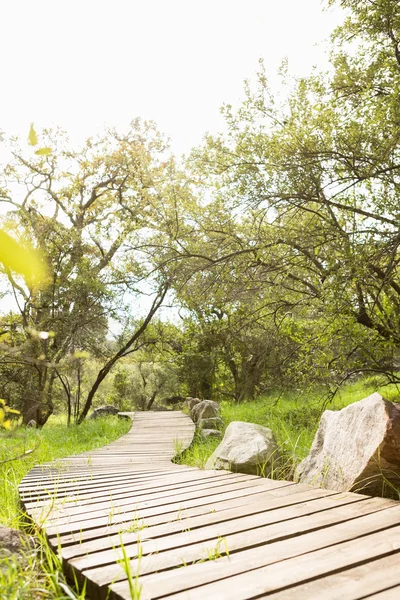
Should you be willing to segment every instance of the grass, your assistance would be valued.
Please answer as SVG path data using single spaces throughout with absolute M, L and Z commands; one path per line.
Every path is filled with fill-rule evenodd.
M 131 565 L 130 560 L 127 553 L 125 548 L 121 537 L 120 543 L 120 547 L 122 551 L 123 557 L 122 559 L 118 561 L 122 567 L 127 577 L 128 581 L 131 600 L 140 600 L 142 593 L 142 586 L 139 581 L 139 576 L 140 566 L 143 554 L 142 546 L 139 538 L 137 543 L 138 549 L 137 558 L 138 562 L 135 573 L 132 573 Z
M 296 467 L 308 454 L 313 440 L 318 427 L 321 415 L 324 409 L 324 396 L 322 392 L 316 390 L 303 394 L 296 392 L 287 392 L 282 394 L 272 393 L 257 400 L 239 404 L 229 403 L 225 401 L 221 401 L 221 416 L 226 426 L 233 421 L 242 421 L 256 423 L 271 429 L 277 440 L 282 458 L 280 464 L 270 477 L 277 479 L 292 479 Z M 343 386 L 335 396 L 333 400 L 325 408 L 332 410 L 339 410 L 377 391 L 388 400 L 395 401 L 400 401 L 400 388 L 394 385 L 384 385 L 378 377 L 370 377 L 361 379 Z M 200 435 L 196 434 L 194 441 L 190 448 L 175 460 L 180 463 L 204 469 L 207 460 L 221 441 L 217 438 L 210 438 L 203 441 Z
M 89 451 L 103 446 L 118 438 L 129 430 L 131 422 L 115 417 L 85 421 L 82 425 L 67 427 L 63 417 L 52 417 L 42 430 L 27 428 L 15 428 L 9 431 L 0 431 L 0 461 L 5 461 L 33 449 L 33 452 L 18 460 L 0 463 L 0 475 L 2 483 L 0 487 L 0 524 L 16 529 L 24 529 L 26 519 L 20 508 L 18 492 L 18 486 L 22 478 L 35 465 L 59 459 L 71 455 Z M 60 560 L 49 547 L 46 540 L 40 531 L 33 531 L 37 543 L 33 546 L 27 543 L 19 555 L 3 553 L 0 557 L 0 589 L 7 600 L 44 599 L 60 599 L 79 600 L 85 598 L 85 589 L 78 589 L 78 584 L 73 591 L 67 584 L 62 571 Z

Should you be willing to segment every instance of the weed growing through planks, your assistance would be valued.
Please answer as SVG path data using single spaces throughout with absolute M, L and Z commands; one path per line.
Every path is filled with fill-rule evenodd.
M 178 510 L 176 519 L 177 521 L 181 521 L 181 520 L 186 518 L 185 514 L 184 514 L 186 509 L 184 507 L 180 506 L 179 510 Z
M 122 567 L 127 577 L 130 593 L 131 600 L 140 600 L 142 591 L 142 586 L 139 582 L 139 578 L 140 566 L 143 554 L 142 546 L 139 538 L 137 543 L 138 547 L 137 559 L 138 563 L 136 569 L 136 573 L 132 573 L 130 558 L 128 556 L 124 545 L 121 536 L 120 541 L 120 546 L 123 558 L 117 561 Z
M 44 505 L 41 511 L 40 517 L 37 520 L 40 527 L 42 527 L 49 516 L 53 510 L 55 506 L 55 502 L 57 497 L 56 493 L 52 493 L 48 492 L 49 498 L 50 498 L 50 502 Z
M 183 525 L 182 529 L 182 533 L 186 533 L 185 532 L 187 533 L 191 531 L 191 529 L 189 525 Z
M 148 526 L 143 519 L 139 518 L 138 514 L 137 513 L 137 507 L 134 512 L 134 514 L 133 518 L 128 527 L 118 532 L 119 534 L 126 533 L 134 533 L 139 532 L 148 527 Z
M 206 556 L 196 562 L 202 563 L 203 562 L 215 560 L 225 555 L 229 557 L 229 551 L 227 541 L 225 537 L 219 536 L 216 544 L 214 547 L 205 549 L 204 552 Z
M 80 546 L 83 542 L 83 540 L 82 535 L 83 531 L 81 528 L 79 531 L 79 538 L 76 537 L 75 533 L 72 533 L 71 535 L 72 539 L 75 543 L 79 543 Z M 59 536 L 59 534 L 56 535 Z
M 117 515 L 121 514 L 121 507 L 114 504 L 112 497 L 112 493 L 110 493 L 110 508 L 108 518 L 107 527 L 113 526 L 114 522 L 114 516 Z

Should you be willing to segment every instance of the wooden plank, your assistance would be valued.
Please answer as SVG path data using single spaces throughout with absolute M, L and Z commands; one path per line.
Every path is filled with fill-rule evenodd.
M 21 494 L 31 490 L 38 491 L 43 490 L 52 485 L 57 487 L 60 492 L 64 489 L 69 490 L 71 486 L 76 486 L 82 483 L 88 484 L 114 481 L 118 483 L 118 480 L 124 481 L 124 478 L 137 479 L 137 480 L 153 478 L 157 476 L 164 477 L 179 471 L 172 468 L 164 470 L 159 468 L 153 471 L 145 470 L 141 471 L 130 469 L 116 469 L 114 465 L 114 470 L 97 472 L 95 471 L 86 471 L 81 475 L 75 475 L 70 472 L 62 477 L 32 482 L 28 481 L 21 484 Z M 189 466 L 185 471 L 192 470 Z
M 234 474 L 204 480 L 199 482 L 194 481 L 192 486 L 185 488 L 176 488 L 172 491 L 168 490 L 149 494 L 140 490 L 137 494 L 130 494 L 126 497 L 110 501 L 109 499 L 89 505 L 84 512 L 80 511 L 79 506 L 76 510 L 74 507 L 61 507 L 50 512 L 46 518 L 46 524 L 50 524 L 57 523 L 61 525 L 71 521 L 73 519 L 76 523 L 90 519 L 94 519 L 98 517 L 108 516 L 111 510 L 114 512 L 123 512 L 127 510 L 131 510 L 133 505 L 138 507 L 142 505 L 148 506 L 161 505 L 165 505 L 180 500 L 195 498 L 202 496 L 210 490 L 215 488 L 215 492 L 220 491 L 224 491 L 224 488 L 231 488 L 237 483 L 258 484 L 257 478 L 249 478 L 245 475 L 232 475 Z M 41 519 L 44 511 L 41 509 L 32 509 L 29 514 L 36 519 Z
M 335 547 L 339 544 L 365 536 L 373 532 L 384 530 L 384 535 L 399 522 L 399 507 L 397 506 L 311 532 L 296 535 L 290 538 L 275 541 L 266 536 L 253 537 L 253 543 L 247 542 L 248 550 L 244 549 L 246 540 L 238 541 L 227 539 L 230 557 L 223 557 L 214 561 L 208 561 L 189 565 L 183 569 L 177 569 L 140 578 L 143 586 L 143 600 L 150 598 L 157 598 L 178 593 L 188 589 L 204 586 L 209 582 L 217 581 L 254 570 L 260 567 L 283 564 L 288 565 L 288 560 L 294 557 L 312 553 L 326 547 Z M 126 578 L 122 572 L 119 579 L 124 582 L 111 587 L 118 593 L 123 591 L 126 587 Z M 99 582 L 93 572 L 86 573 L 95 584 L 94 588 L 97 589 Z M 131 561 L 132 568 L 137 567 L 137 562 Z M 363 540 L 357 540 L 356 545 L 363 545 Z M 144 574 L 141 564 L 140 571 Z M 378 551 L 375 556 L 380 556 Z
M 302 484 L 292 484 L 283 486 L 264 488 L 255 487 L 240 491 L 240 495 L 230 494 L 227 499 L 225 494 L 212 499 L 204 498 L 202 503 L 192 507 L 185 506 L 171 512 L 165 512 L 161 514 L 153 509 L 149 511 L 139 511 L 138 518 L 142 519 L 149 527 L 163 524 L 180 523 L 188 518 L 207 515 L 229 508 L 246 505 L 258 498 L 273 498 L 293 496 L 304 491 L 309 491 L 309 486 Z M 101 527 L 84 529 L 76 533 L 60 535 L 47 535 L 50 541 L 57 550 L 60 545 L 82 544 L 85 540 L 105 539 L 114 534 L 120 535 L 121 530 L 129 528 L 132 522 L 112 524 L 106 528 Z M 276 483 L 269 480 L 270 484 Z
M 245 504 L 241 503 L 232 506 L 232 500 L 229 508 L 224 504 L 221 509 L 215 509 L 211 512 L 195 516 L 188 516 L 185 512 L 180 520 L 149 526 L 143 521 L 146 531 L 140 531 L 136 533 L 124 533 L 123 538 L 124 545 L 146 539 L 154 539 L 189 530 L 193 531 L 198 528 L 226 521 L 231 521 L 247 515 L 252 515 L 282 508 L 286 506 L 304 506 L 308 502 L 321 498 L 335 495 L 335 493 L 324 490 L 309 490 L 293 495 L 277 498 L 271 497 L 268 491 L 248 498 Z M 74 557 L 85 555 L 102 550 L 111 549 L 120 545 L 121 535 L 111 535 L 107 537 L 93 540 L 89 542 L 77 544 L 69 548 L 63 550 L 63 557 L 68 560 Z M 322 509 L 319 504 L 317 510 Z
M 206 477 L 221 476 L 230 472 L 216 471 L 201 472 L 197 470 L 183 470 L 179 471 L 172 471 L 165 473 L 158 473 L 154 475 L 148 475 L 140 477 L 132 475 L 130 476 L 126 475 L 120 478 L 116 476 L 114 479 L 99 482 L 95 480 L 86 481 L 86 486 L 83 488 L 84 481 L 76 483 L 74 487 L 63 490 L 57 490 L 57 494 L 61 499 L 64 495 L 68 495 L 75 492 L 76 496 L 83 499 L 92 497 L 92 494 L 107 495 L 110 491 L 115 489 L 117 491 L 136 486 L 145 489 L 150 485 L 155 487 L 166 485 L 170 482 L 182 480 L 194 479 L 197 477 L 205 476 L 204 473 L 207 473 Z M 45 493 L 44 490 L 38 490 L 36 497 L 34 496 L 35 492 L 28 492 L 23 494 L 26 503 L 30 503 L 29 494 L 31 493 L 35 501 L 39 502 L 46 501 L 45 495 L 41 499 L 41 495 Z
M 76 493 L 75 497 L 69 496 L 65 501 L 73 503 L 74 507 L 80 507 L 82 511 L 88 506 L 103 499 L 109 501 L 114 500 L 128 496 L 135 492 L 141 491 L 147 494 L 153 493 L 158 490 L 167 490 L 176 489 L 177 484 L 182 488 L 192 485 L 196 482 L 221 479 L 230 475 L 230 473 L 222 471 L 217 471 L 189 472 L 183 471 L 183 472 L 170 475 L 162 479 L 152 478 L 140 483 L 122 483 L 113 485 L 111 491 L 109 484 L 106 489 L 93 488 L 92 493 Z M 24 500 L 25 509 L 36 508 L 47 505 L 52 501 L 47 498 L 37 498 L 32 501 Z M 62 504 L 65 504 L 63 499 Z
M 390 526 L 398 522 L 400 514 L 397 507 L 379 511 L 379 503 L 372 499 L 339 507 L 330 510 L 304 517 L 300 517 L 284 522 L 269 524 L 246 531 L 246 530 L 224 536 L 223 529 L 205 544 L 204 541 L 191 543 L 190 532 L 186 534 L 186 538 L 181 534 L 181 543 L 187 542 L 184 546 L 175 546 L 172 550 L 164 549 L 169 544 L 162 539 L 156 542 L 146 541 L 141 544 L 141 550 L 144 556 L 139 560 L 135 558 L 130 562 L 133 573 L 140 567 L 140 574 L 152 573 L 207 559 L 210 551 L 214 551 L 221 536 L 225 537 L 224 543 L 219 547 L 223 550 L 226 542 L 229 553 L 235 552 L 241 549 L 253 547 L 293 537 L 300 538 L 305 534 L 314 530 L 324 530 L 318 531 L 320 547 L 324 544 L 324 537 L 329 528 L 335 524 L 347 522 L 350 531 L 353 520 L 359 521 L 358 515 L 369 515 L 373 527 L 375 514 L 369 514 L 378 511 L 379 528 L 382 528 L 382 522 L 388 522 Z M 82 572 L 99 586 L 104 587 L 115 581 L 127 578 L 122 566 L 115 564 L 84 570 L 84 562 L 70 561 L 74 567 L 83 566 L 82 571 L 76 567 L 76 572 Z M 129 551 L 129 555 L 137 556 L 138 550 L 138 544 Z M 119 548 L 115 553 L 115 559 L 120 556 Z
M 232 600 L 245 600 L 278 590 L 340 569 L 344 569 L 351 565 L 355 565 L 376 557 L 388 555 L 400 549 L 400 526 L 373 534 L 365 536 L 360 540 L 354 540 L 328 548 L 321 549 L 311 554 L 307 554 L 289 559 L 278 564 L 274 564 L 229 578 L 229 579 L 205 585 L 190 592 L 190 600 L 221 600 L 226 597 Z M 169 596 L 171 600 L 187 600 L 187 592 Z
M 179 488 L 179 493 L 188 492 L 199 489 L 207 489 L 219 485 L 223 485 L 240 480 L 241 481 L 247 481 L 247 479 L 241 478 L 232 478 L 227 474 L 222 474 L 208 477 L 194 477 L 190 480 L 182 483 L 178 481 L 173 482 L 169 485 L 166 484 L 153 487 L 149 484 L 145 487 L 141 486 L 126 486 L 122 492 L 117 490 L 112 491 L 108 488 L 107 494 L 98 497 L 95 493 L 84 501 L 80 501 L 79 496 L 73 497 L 66 497 L 54 507 L 51 500 L 37 504 L 35 501 L 25 505 L 27 512 L 35 518 L 47 510 L 52 509 L 47 520 L 61 519 L 66 517 L 71 518 L 75 515 L 84 514 L 89 518 L 92 518 L 92 513 L 103 509 L 109 511 L 110 507 L 117 508 L 144 500 L 149 496 L 162 499 L 165 496 L 170 496 L 177 493 L 177 488 Z
M 167 469 L 164 471 L 154 471 L 154 473 L 146 471 L 139 473 L 137 471 L 113 472 L 115 474 L 95 476 L 90 477 L 86 480 L 76 482 L 72 481 L 65 483 L 56 484 L 52 487 L 57 491 L 58 495 L 63 492 L 69 492 L 70 490 L 79 489 L 79 484 L 81 483 L 85 485 L 85 489 L 89 489 L 103 484 L 109 488 L 115 483 L 127 481 L 149 481 L 158 476 L 163 477 L 170 474 L 172 475 L 179 472 L 183 472 L 194 471 L 190 468 L 185 468 L 181 470 L 171 469 Z M 22 486 L 21 491 L 22 495 L 29 493 L 41 493 L 46 494 L 51 488 L 52 481 L 49 485 L 44 485 L 39 487 L 31 486 Z
M 212 505 L 236 497 L 238 493 L 244 496 L 253 494 L 268 489 L 266 482 L 261 480 L 261 482 L 255 481 L 239 483 L 224 491 L 213 490 L 217 493 L 205 496 L 203 493 L 197 494 L 195 498 L 187 499 L 182 498 L 178 501 L 173 502 L 167 506 L 146 502 L 130 511 L 127 511 L 123 514 L 114 514 L 111 524 L 106 517 L 104 517 L 82 521 L 78 523 L 74 522 L 62 525 L 58 524 L 52 525 L 46 525 L 46 532 L 48 536 L 62 535 L 64 533 L 78 532 L 97 527 L 105 527 L 110 530 L 110 525 L 126 523 L 138 517 L 146 519 L 151 516 L 158 515 L 162 518 L 168 513 L 173 513 L 178 519 L 181 512 L 189 508 L 206 505 Z M 273 484 L 276 488 L 280 482 L 273 481 Z
M 195 529 L 191 528 L 191 518 L 183 524 L 183 531 L 166 536 L 155 542 L 150 530 L 144 530 L 130 543 L 124 535 L 117 545 L 117 549 L 122 541 L 124 545 L 126 556 L 136 557 L 138 549 L 137 544 L 140 540 L 142 555 L 160 552 L 178 547 L 180 551 L 187 545 L 192 545 L 202 542 L 214 541 L 227 536 L 241 532 L 246 532 L 266 525 L 279 524 L 289 520 L 291 524 L 290 532 L 295 528 L 297 532 L 301 526 L 298 521 L 298 517 L 313 515 L 313 519 L 308 519 L 306 528 L 318 527 L 318 513 L 329 511 L 329 520 L 334 519 L 333 510 L 356 501 L 351 494 L 343 495 L 340 500 L 329 496 L 283 508 L 275 504 L 275 508 L 270 509 L 267 502 L 264 510 L 245 516 L 236 515 L 235 519 L 224 521 L 220 521 L 215 524 L 205 524 L 201 527 Z M 98 565 L 109 564 L 124 557 L 120 551 L 113 549 L 100 552 L 95 552 L 90 555 L 86 554 L 81 558 L 70 561 L 71 565 L 78 567 L 80 571 Z M 340 518 L 346 518 L 349 513 L 341 511 Z M 376 502 L 371 505 L 376 509 Z M 356 515 L 360 513 L 357 507 Z M 350 517 L 355 514 L 352 510 Z M 369 504 L 368 500 L 363 502 Z M 284 527 L 279 528 L 283 531 Z
M 353 568 L 347 568 L 340 572 L 310 581 L 264 597 L 273 598 L 273 600 L 291 600 L 319 598 L 326 600 L 358 600 L 379 593 L 400 585 L 400 553 L 397 552 L 379 559 L 370 561 Z
M 370 595 L 364 597 L 373 600 L 399 600 L 400 596 L 400 586 L 396 586 L 396 587 L 391 588 L 376 594 Z

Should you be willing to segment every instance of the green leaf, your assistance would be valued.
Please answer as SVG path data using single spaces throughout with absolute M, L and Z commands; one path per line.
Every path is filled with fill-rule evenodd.
M 29 284 L 43 284 L 47 276 L 47 268 L 40 254 L 32 248 L 22 246 L 4 231 L 0 229 L 0 261 L 5 267 L 22 275 Z
M 88 352 L 80 350 L 78 350 L 74 352 L 73 357 L 75 359 L 87 358 L 91 355 Z
M 38 144 L 38 139 L 33 123 L 32 123 L 30 127 L 29 135 L 28 136 L 28 140 L 30 145 L 34 146 Z
M 51 154 L 52 154 L 52 149 L 48 147 L 43 147 L 45 148 L 41 148 L 35 151 L 35 154 L 41 156 L 47 156 Z

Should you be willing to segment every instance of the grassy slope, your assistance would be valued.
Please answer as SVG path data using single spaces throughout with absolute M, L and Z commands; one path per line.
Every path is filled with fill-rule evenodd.
M 0 464 L 0 524 L 15 528 L 22 526 L 23 518 L 19 508 L 18 485 L 25 474 L 35 465 L 101 447 L 113 441 L 128 431 L 131 425 L 129 421 L 112 417 L 85 422 L 79 426 L 66 427 L 62 419 L 53 416 L 42 430 L 28 429 L 15 429 L 10 432 L 0 432 L 0 461 L 19 455 L 30 449 L 37 447 L 33 453 L 21 459 Z M 85 599 L 85 591 L 76 592 L 67 585 L 63 575 L 60 561 L 49 548 L 43 536 L 37 531 L 37 547 L 33 549 L 27 546 L 19 559 L 14 555 L 0 555 L 0 597 L 10 600 L 69 599 Z
M 281 450 L 285 457 L 284 467 L 273 476 L 277 478 L 291 478 L 296 465 L 307 456 L 320 420 L 322 405 L 321 395 L 317 392 L 301 395 L 292 392 L 278 396 L 272 394 L 254 401 L 241 404 L 221 403 L 221 416 L 226 426 L 232 421 L 244 421 L 256 423 L 270 428 L 275 435 Z M 380 387 L 379 381 L 373 378 L 365 379 L 343 386 L 327 408 L 331 410 L 338 410 L 377 391 L 388 400 L 399 401 L 400 395 L 400 390 L 393 385 Z M 202 441 L 198 435 L 191 447 L 180 457 L 179 462 L 203 468 L 207 459 L 212 453 L 219 443 L 215 438 L 206 442 Z

